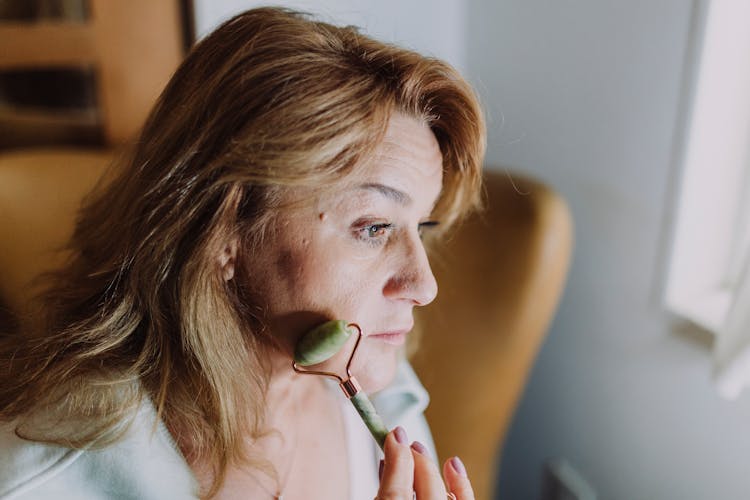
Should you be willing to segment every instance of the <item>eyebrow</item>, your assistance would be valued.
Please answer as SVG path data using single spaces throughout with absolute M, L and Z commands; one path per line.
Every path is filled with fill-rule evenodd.
M 366 183 L 358 186 L 358 189 L 373 190 L 396 202 L 401 205 L 410 205 L 412 201 L 411 197 L 406 193 L 392 187 L 378 183 Z

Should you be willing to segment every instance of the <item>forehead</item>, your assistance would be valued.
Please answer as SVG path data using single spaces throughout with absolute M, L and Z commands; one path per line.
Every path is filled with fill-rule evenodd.
M 400 113 L 395 113 L 391 118 L 382 142 L 377 146 L 370 161 L 355 175 L 349 181 L 353 183 L 372 181 L 385 183 L 408 193 L 416 190 L 439 191 L 442 184 L 443 160 L 439 145 L 432 131 L 423 121 Z
M 288 187 L 282 191 L 283 205 L 293 210 L 308 207 L 310 202 L 315 209 L 324 209 L 350 199 L 354 193 L 357 198 L 369 198 L 375 196 L 398 201 L 400 205 L 409 206 L 416 200 L 421 205 L 433 205 L 442 191 L 443 171 L 443 159 L 438 142 L 430 128 L 421 120 L 396 112 L 390 119 L 382 141 L 374 150 L 372 156 L 361 166 L 332 185 L 320 190 L 312 186 Z M 376 187 L 390 188 L 406 195 L 398 200 L 399 195 L 391 196 L 384 190 Z

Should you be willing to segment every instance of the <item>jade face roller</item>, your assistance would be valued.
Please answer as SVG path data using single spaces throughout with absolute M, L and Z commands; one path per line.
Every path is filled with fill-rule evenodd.
M 368 397 L 361 389 L 357 381 L 352 375 L 350 369 L 354 355 L 359 345 L 362 335 L 361 329 L 356 323 L 348 323 L 343 320 L 333 320 L 324 323 L 311 330 L 301 337 L 296 345 L 294 355 L 293 368 L 297 373 L 304 374 L 321 375 L 336 379 L 347 397 L 352 403 L 379 446 L 383 449 L 386 436 L 389 432 Z M 302 368 L 322 363 L 336 354 L 351 336 L 355 329 L 358 336 L 346 366 L 346 376 L 343 377 L 335 373 L 311 370 Z

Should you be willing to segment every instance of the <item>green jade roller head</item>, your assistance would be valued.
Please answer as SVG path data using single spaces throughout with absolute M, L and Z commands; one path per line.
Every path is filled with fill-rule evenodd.
M 293 368 L 297 373 L 327 376 L 336 379 L 347 397 L 352 403 L 365 424 L 382 450 L 388 431 L 368 397 L 361 389 L 357 381 L 352 375 L 350 369 L 354 355 L 359 345 L 362 335 L 361 329 L 356 323 L 348 323 L 343 320 L 332 320 L 319 325 L 302 336 L 296 345 L 294 355 Z M 339 352 L 355 330 L 358 334 L 357 340 L 346 366 L 346 378 L 334 373 L 311 370 L 302 368 L 321 363 L 329 359 Z

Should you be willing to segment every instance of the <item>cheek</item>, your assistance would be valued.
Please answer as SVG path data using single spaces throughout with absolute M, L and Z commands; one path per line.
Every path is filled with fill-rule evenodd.
M 268 306 L 274 331 L 292 342 L 303 332 L 325 320 L 338 318 L 359 323 L 367 334 L 375 325 L 380 315 L 386 311 L 379 300 L 382 296 L 378 273 L 382 272 L 383 262 L 370 259 L 357 258 L 347 250 L 323 248 L 310 245 L 289 245 L 279 249 L 278 256 L 270 267 L 271 271 L 268 278 L 271 293 L 267 294 Z M 351 369 L 365 392 L 370 393 L 381 390 L 391 382 L 395 374 L 397 361 L 397 349 L 376 340 L 369 340 L 365 337 L 361 341 Z M 341 353 L 330 360 L 332 367 L 344 367 L 354 343 L 343 347 Z
M 363 322 L 370 319 L 361 315 L 372 301 L 377 287 L 364 263 L 351 258 L 344 252 L 329 247 L 317 247 L 313 244 L 287 246 L 280 250 L 278 256 L 272 266 L 273 270 L 268 281 L 273 293 L 269 293 L 269 311 L 274 315 L 296 312 L 311 312 L 320 314 L 330 318 L 341 318 L 346 320 Z

